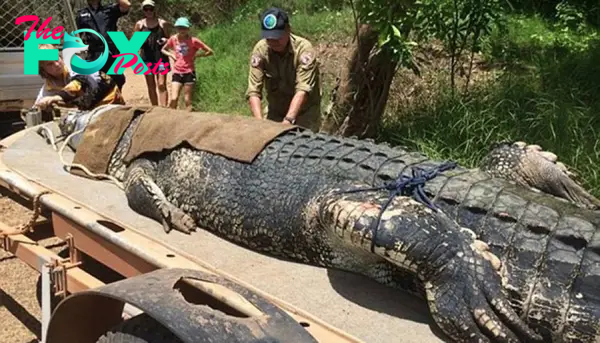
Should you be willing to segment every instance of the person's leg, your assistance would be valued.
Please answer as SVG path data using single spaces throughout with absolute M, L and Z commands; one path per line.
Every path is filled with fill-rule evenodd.
M 195 72 L 191 72 L 193 73 L 186 74 L 185 79 L 184 96 L 185 100 L 186 110 L 191 112 L 192 110 L 192 105 L 193 93 L 195 88 L 196 78 Z
M 179 96 L 183 82 L 182 84 L 182 75 L 180 74 L 174 73 L 172 79 L 172 93 L 171 98 L 169 103 L 169 107 L 175 109 L 177 108 Z
M 184 95 L 185 99 L 186 110 L 190 112 L 192 111 L 192 102 L 193 92 L 195 87 L 195 83 L 186 83 L 184 87 L 184 91 L 185 91 Z
M 158 102 L 156 88 L 155 75 L 151 74 L 147 75 L 145 75 L 145 79 L 148 91 L 148 95 L 150 99 L 150 101 L 153 106 L 157 106 Z
M 166 107 L 169 105 L 168 100 L 169 98 L 167 88 L 167 75 L 162 75 L 160 72 L 161 72 L 165 69 L 163 65 L 160 71 L 158 75 L 156 75 L 160 105 L 161 106 Z

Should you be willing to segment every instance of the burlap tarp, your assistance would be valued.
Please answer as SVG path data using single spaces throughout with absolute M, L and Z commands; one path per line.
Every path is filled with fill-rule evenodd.
M 298 127 L 268 120 L 259 120 L 243 116 L 198 112 L 190 112 L 159 107 L 137 106 L 126 106 L 105 112 L 86 129 L 72 163 L 82 164 L 95 174 L 107 173 L 110 157 L 131 120 L 136 112 L 145 112 L 133 135 L 131 146 L 124 160 L 127 163 L 146 152 L 159 152 L 166 149 L 172 149 L 185 142 L 195 149 L 206 151 L 242 162 L 251 163 L 269 142 L 284 132 Z M 86 176 L 81 170 L 72 168 L 70 173 Z

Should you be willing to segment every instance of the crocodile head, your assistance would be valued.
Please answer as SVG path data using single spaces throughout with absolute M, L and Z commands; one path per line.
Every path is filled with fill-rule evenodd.
M 100 116 L 107 111 L 116 107 L 123 106 L 121 105 L 102 105 L 90 111 L 83 111 L 79 110 L 75 111 L 70 111 L 62 115 L 58 123 L 59 128 L 62 136 L 67 137 L 72 134 L 74 134 L 67 144 L 75 151 L 81 140 L 84 130 Z

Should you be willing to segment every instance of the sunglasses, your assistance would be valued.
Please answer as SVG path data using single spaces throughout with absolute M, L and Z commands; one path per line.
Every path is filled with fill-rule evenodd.
M 152 7 L 145 7 L 144 6 L 143 11 L 150 11 L 148 12 L 154 11 L 154 8 Z

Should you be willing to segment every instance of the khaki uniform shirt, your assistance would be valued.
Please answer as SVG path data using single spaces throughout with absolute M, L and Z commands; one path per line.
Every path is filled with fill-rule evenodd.
M 321 99 L 320 76 L 316 52 L 311 43 L 304 38 L 291 34 L 289 48 L 283 55 L 270 50 L 265 39 L 260 40 L 254 47 L 251 56 L 249 68 L 248 85 L 246 93 L 246 100 L 251 96 L 256 96 L 262 99 L 262 90 L 266 90 L 268 105 L 267 119 L 282 121 L 287 113 L 292 99 L 297 91 L 307 91 L 307 99 L 300 110 L 296 119 L 296 124 L 318 132 L 321 122 Z

